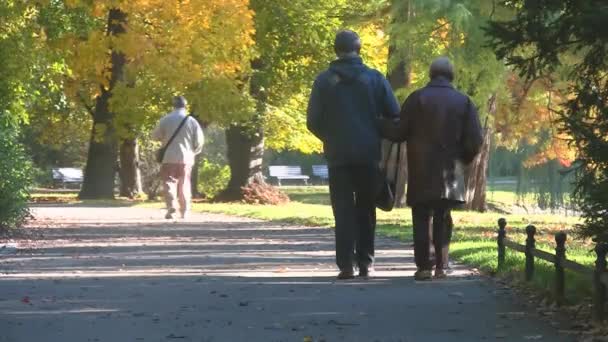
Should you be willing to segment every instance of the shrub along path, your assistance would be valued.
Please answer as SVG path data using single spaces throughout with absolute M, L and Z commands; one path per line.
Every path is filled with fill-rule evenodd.
M 414 268 L 411 249 L 407 244 L 387 239 L 378 239 L 376 277 L 367 281 L 359 280 L 336 282 L 333 258 L 333 233 L 329 229 L 279 225 L 255 220 L 210 214 L 196 214 L 186 221 L 168 222 L 161 219 L 163 213 L 156 209 L 62 205 L 35 207 L 36 220 L 29 229 L 39 235 L 38 239 L 16 241 L 19 247 L 17 254 L 0 255 L 0 341 L 114 341 L 454 341 L 525 341 L 530 340 L 573 341 L 575 337 L 557 334 L 551 324 L 541 320 L 517 302 L 510 292 L 464 268 L 457 268 L 448 280 L 419 283 L 412 279 Z

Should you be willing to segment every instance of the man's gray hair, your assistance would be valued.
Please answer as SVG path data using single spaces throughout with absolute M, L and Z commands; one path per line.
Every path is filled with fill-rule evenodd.
M 173 107 L 176 109 L 185 108 L 187 104 L 187 100 L 182 96 L 175 96 L 173 99 Z
M 431 79 L 438 77 L 443 77 L 449 80 L 449 81 L 453 81 L 454 77 L 454 67 L 449 58 L 445 57 L 439 57 L 432 62 L 429 73 Z
M 342 58 L 355 57 L 359 55 L 361 48 L 361 40 L 358 34 L 351 30 L 340 30 L 335 37 L 334 46 L 334 50 L 338 57 Z

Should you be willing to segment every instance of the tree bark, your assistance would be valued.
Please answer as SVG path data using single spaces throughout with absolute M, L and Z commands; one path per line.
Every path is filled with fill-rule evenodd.
M 464 209 L 482 212 L 486 211 L 487 207 L 486 203 L 487 171 L 489 162 L 492 131 L 486 126 L 484 130 L 484 138 L 482 147 L 480 153 L 468 167 L 465 173 L 465 202 Z
M 400 165 L 398 171 L 396 189 L 396 207 L 404 207 L 406 204 L 406 190 L 408 173 L 407 154 L 407 146 L 406 142 L 402 142 L 400 148 L 400 156 L 399 154 Z M 400 59 L 396 64 L 396 66 L 388 71 L 387 78 L 394 92 L 407 87 L 410 82 L 410 70 L 408 62 L 402 59 Z M 388 57 L 390 61 L 395 58 L 396 48 L 394 45 L 390 45 Z M 383 143 L 383 150 L 387 150 L 388 146 L 388 143 Z
M 194 166 L 193 164 L 191 175 L 191 190 L 192 196 L 193 198 L 197 198 L 199 199 L 203 197 L 203 195 L 199 190 L 198 186 L 199 182 L 199 173 L 200 159 L 200 155 L 195 158 Z
M 139 146 L 138 142 L 136 138 L 129 138 L 122 141 L 120 148 L 120 197 L 136 198 L 143 193 L 142 182 L 142 178 L 140 169 Z
M 487 117 L 484 127 L 484 137 L 482 146 L 479 154 L 467 168 L 465 174 L 465 200 L 464 209 L 482 212 L 486 211 L 487 207 L 486 199 L 487 181 L 487 172 L 489 163 L 491 143 L 492 131 L 488 124 Z M 496 111 L 496 94 L 493 94 L 488 101 L 488 116 L 494 115 Z
M 231 177 L 226 189 L 219 194 L 215 199 L 219 201 L 235 201 L 243 199 L 243 187 L 251 183 L 266 184 L 262 172 L 262 162 L 264 150 L 264 136 L 261 128 L 253 128 L 248 126 L 238 125 L 234 125 L 226 130 L 227 158 L 231 173 Z
M 94 110 L 92 111 L 93 123 L 82 188 L 79 195 L 80 199 L 114 199 L 114 179 L 116 170 L 117 154 L 117 139 L 113 123 L 114 114 L 109 111 L 109 103 L 115 83 L 123 78 L 126 59 L 124 54 L 113 49 L 111 53 L 111 74 L 108 88 L 100 84 L 100 94 L 97 98 Z M 107 34 L 111 36 L 125 33 L 124 25 L 127 19 L 127 14 L 118 9 L 113 8 L 109 11 L 107 27 Z

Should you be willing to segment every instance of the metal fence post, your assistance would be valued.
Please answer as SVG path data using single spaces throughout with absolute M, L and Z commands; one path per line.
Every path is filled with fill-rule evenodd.
M 525 277 L 526 281 L 532 280 L 534 273 L 534 258 L 533 251 L 535 248 L 535 242 L 536 226 L 530 225 L 526 227 L 527 238 L 526 241 L 526 264 L 525 273 L 526 271 Z
M 565 271 L 563 266 L 563 262 L 566 258 L 566 249 L 565 245 L 567 238 L 567 234 L 564 232 L 560 232 L 555 235 L 556 247 L 555 252 L 556 250 L 555 268 L 556 272 L 555 285 L 555 292 L 556 300 L 558 305 L 562 305 L 564 303 L 565 293 Z

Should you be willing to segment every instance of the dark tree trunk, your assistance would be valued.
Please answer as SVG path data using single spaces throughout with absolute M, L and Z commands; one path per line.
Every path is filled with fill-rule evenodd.
M 120 196 L 124 197 L 133 198 L 137 197 L 143 193 L 141 171 L 140 172 L 139 145 L 137 139 L 133 138 L 128 139 L 124 139 L 121 144 L 120 149 Z
M 226 130 L 227 159 L 231 173 L 231 177 L 225 190 L 214 199 L 218 201 L 235 201 L 245 199 L 244 187 L 256 184 L 265 188 L 265 192 L 274 192 L 277 194 L 281 193 L 266 183 L 262 172 L 264 149 L 263 113 L 266 111 L 266 94 L 264 88 L 255 73 L 249 81 L 251 95 L 256 101 L 256 113 L 248 122 L 233 125 Z M 251 65 L 254 70 L 261 70 L 265 68 L 265 64 L 263 59 L 259 58 L 252 61 Z
M 111 126 L 111 115 L 101 115 L 97 109 L 92 129 L 90 142 L 82 187 L 79 196 L 82 199 L 110 199 L 114 198 L 114 179 L 116 170 L 117 150 L 117 144 L 114 130 Z M 103 94 L 98 100 L 98 103 L 102 101 Z M 96 108 L 102 108 L 98 104 Z
M 262 172 L 262 161 L 264 150 L 264 144 L 263 131 L 259 128 L 253 128 L 248 126 L 234 125 L 226 130 L 227 157 L 231 173 L 231 177 L 226 189 L 215 198 L 219 201 L 235 201 L 243 199 L 243 188 L 251 183 L 266 184 Z
M 192 197 L 195 198 L 199 198 L 197 199 L 203 198 L 203 194 L 199 191 L 198 183 L 199 185 L 199 173 L 200 159 L 200 155 L 195 158 L 195 162 L 192 168 L 191 179 L 191 189 Z
M 484 138 L 482 147 L 480 153 L 468 167 L 465 173 L 465 202 L 464 209 L 482 212 L 486 211 L 487 207 L 486 203 L 487 173 L 490 154 L 491 138 L 491 131 L 487 126 L 484 130 Z
M 487 173 L 490 155 L 492 131 L 488 125 L 487 117 L 484 127 L 484 137 L 482 147 L 480 153 L 468 167 L 465 173 L 465 202 L 464 209 L 482 212 L 487 209 L 486 199 L 487 181 Z M 494 115 L 496 111 L 496 94 L 493 94 L 488 102 L 488 116 Z
M 388 71 L 387 78 L 394 92 L 409 86 L 410 80 L 410 70 L 409 63 L 401 55 L 397 55 L 396 46 L 392 44 L 389 47 L 389 52 L 388 56 L 390 65 L 394 63 L 395 66 Z M 406 142 L 402 142 L 400 148 L 400 157 L 399 155 L 400 165 L 398 171 L 396 189 L 396 207 L 404 207 L 406 204 L 406 191 L 408 171 L 407 162 L 407 147 Z M 399 21 L 408 20 L 408 18 L 394 18 L 395 21 Z M 383 146 L 383 150 L 387 150 L 387 145 L 386 142 Z M 396 62 L 393 60 L 399 56 L 400 56 Z
M 201 155 L 195 156 L 194 164 L 192 168 L 191 175 L 191 193 L 193 198 L 201 199 L 206 196 L 199 191 L 199 170 Z M 208 125 L 204 122 L 199 119 L 197 112 L 193 109 L 190 116 L 196 120 L 202 128 L 202 129 L 206 129 Z
M 114 197 L 114 179 L 116 170 L 117 154 L 117 139 L 113 124 L 114 114 L 109 111 L 109 101 L 116 82 L 122 78 L 126 61 L 124 54 L 113 49 L 111 56 L 111 73 L 109 87 L 100 86 L 100 94 L 97 98 L 94 110 L 92 111 L 93 123 L 90 143 L 82 188 L 79 195 L 80 199 L 110 199 Z M 125 33 L 124 25 L 127 19 L 127 14 L 118 9 L 114 8 L 109 11 L 107 29 L 107 34 L 111 36 Z

